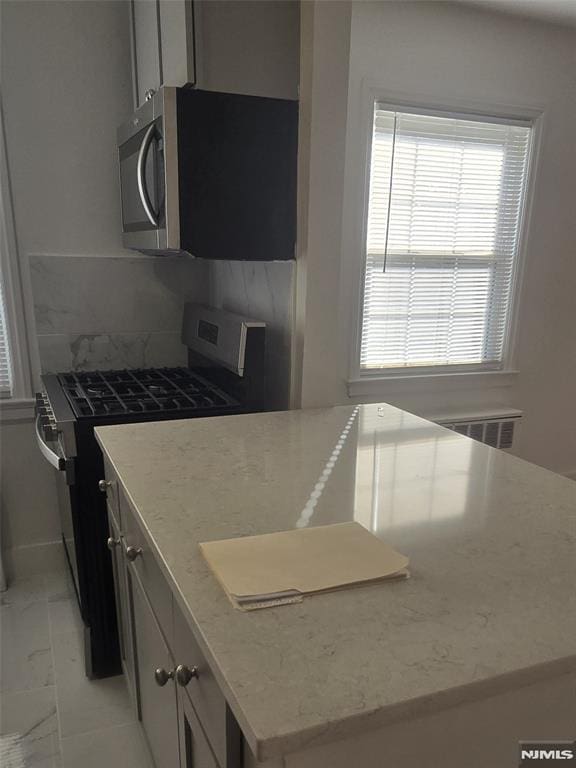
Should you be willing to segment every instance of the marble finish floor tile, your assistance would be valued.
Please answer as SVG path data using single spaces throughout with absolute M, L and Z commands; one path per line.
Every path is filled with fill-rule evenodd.
M 22 601 L 0 607 L 0 639 L 1 643 L 0 660 L 0 691 L 18 691 L 41 688 L 52 684 L 54 679 L 49 632 L 47 602 L 28 602 Z
M 59 760 L 59 746 L 55 692 L 52 685 L 41 689 L 2 694 L 0 726 L 0 765 L 4 768 L 55 768 Z
M 0 594 L 0 606 L 8 606 L 16 604 L 26 604 L 36 602 L 43 602 L 46 598 L 46 583 L 45 576 L 41 574 L 16 579 L 9 584 L 8 589 Z
M 74 633 L 80 638 L 82 634 L 82 621 L 75 598 L 68 597 L 48 602 L 48 611 L 50 628 L 50 632 L 52 637 L 63 634 Z
M 74 587 L 68 570 L 64 570 L 44 575 L 47 602 L 51 602 L 68 599 L 74 597 Z
M 119 676 L 98 680 L 87 680 L 84 671 L 83 649 L 76 631 L 52 636 L 60 727 L 60 734 L 62 738 L 114 726 L 135 722 L 135 716 L 123 676 Z
M 101 768 L 105 766 L 122 766 L 122 768 L 153 768 L 147 746 L 139 724 L 133 723 L 62 739 L 62 768 Z
M 62 571 L 15 580 L 0 598 L 0 619 L 3 687 L 0 691 L 0 768 L 83 768 L 93 766 L 151 767 L 147 746 L 132 709 L 123 677 L 91 681 L 85 678 L 80 619 L 69 574 Z M 61 754 L 62 744 L 66 744 L 66 758 Z

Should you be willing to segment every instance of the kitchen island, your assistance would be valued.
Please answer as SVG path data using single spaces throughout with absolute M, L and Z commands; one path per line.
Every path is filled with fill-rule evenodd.
M 573 739 L 576 735 L 576 483 L 387 405 L 365 405 L 104 427 L 95 430 L 106 459 L 109 506 L 115 506 L 120 492 L 139 530 L 141 559 L 152 557 L 242 735 L 247 764 L 306 766 L 476 767 L 517 765 L 519 739 Z M 308 597 L 299 604 L 248 612 L 234 609 L 201 555 L 199 542 L 356 520 L 411 558 L 411 579 Z M 216 765 L 227 760 L 215 749 Z

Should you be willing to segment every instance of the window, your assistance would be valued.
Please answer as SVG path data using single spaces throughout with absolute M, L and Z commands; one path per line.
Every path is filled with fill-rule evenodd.
M 9 419 L 29 418 L 31 413 L 31 398 L 32 389 L 30 360 L 28 350 L 23 294 L 17 252 L 15 231 L 9 180 L 2 107 L 0 101 L 0 407 L 0 420 L 4 415 Z
M 4 295 L 4 285 L 0 274 L 0 397 L 9 397 L 12 393 L 12 377 L 8 341 L 8 334 L 6 322 L 6 317 Z
M 493 118 L 397 112 L 375 103 L 368 211 L 360 364 L 363 375 L 390 368 L 394 372 L 437 372 L 443 367 L 462 370 L 501 369 L 509 323 L 511 291 L 518 249 L 521 215 L 524 201 L 531 131 L 528 121 L 503 122 Z

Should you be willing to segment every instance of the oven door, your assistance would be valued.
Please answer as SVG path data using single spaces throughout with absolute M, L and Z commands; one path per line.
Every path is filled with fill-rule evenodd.
M 137 111 L 131 120 L 118 130 L 123 243 L 126 247 L 147 252 L 159 252 L 179 249 L 178 172 L 178 157 L 176 119 L 176 89 L 164 88 Z
M 62 538 L 77 596 L 80 602 L 80 595 L 78 569 L 73 522 L 73 501 L 76 493 L 75 480 L 75 469 L 74 460 L 66 457 L 61 443 L 58 438 L 52 439 L 47 438 L 42 422 L 42 418 L 39 414 L 36 418 L 36 439 L 40 450 L 45 459 L 57 470 L 57 486 L 58 504 L 61 524 Z M 82 613 L 82 604 L 80 608 Z

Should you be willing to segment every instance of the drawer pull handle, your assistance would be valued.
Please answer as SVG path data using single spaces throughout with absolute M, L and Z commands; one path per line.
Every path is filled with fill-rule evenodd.
M 109 550 L 114 551 L 115 547 L 119 546 L 121 542 L 120 539 L 116 539 L 110 536 L 107 540 L 107 546 Z
M 174 679 L 175 669 L 169 672 L 162 668 L 156 668 L 154 675 L 156 684 L 161 687 L 165 686 L 170 679 Z
M 134 562 L 138 557 L 142 555 L 142 549 L 132 546 L 128 546 L 125 551 L 126 557 L 130 562 Z
M 199 670 L 195 665 L 191 668 L 185 665 L 177 665 L 175 672 L 176 681 L 181 687 L 186 687 L 191 680 L 199 677 Z

